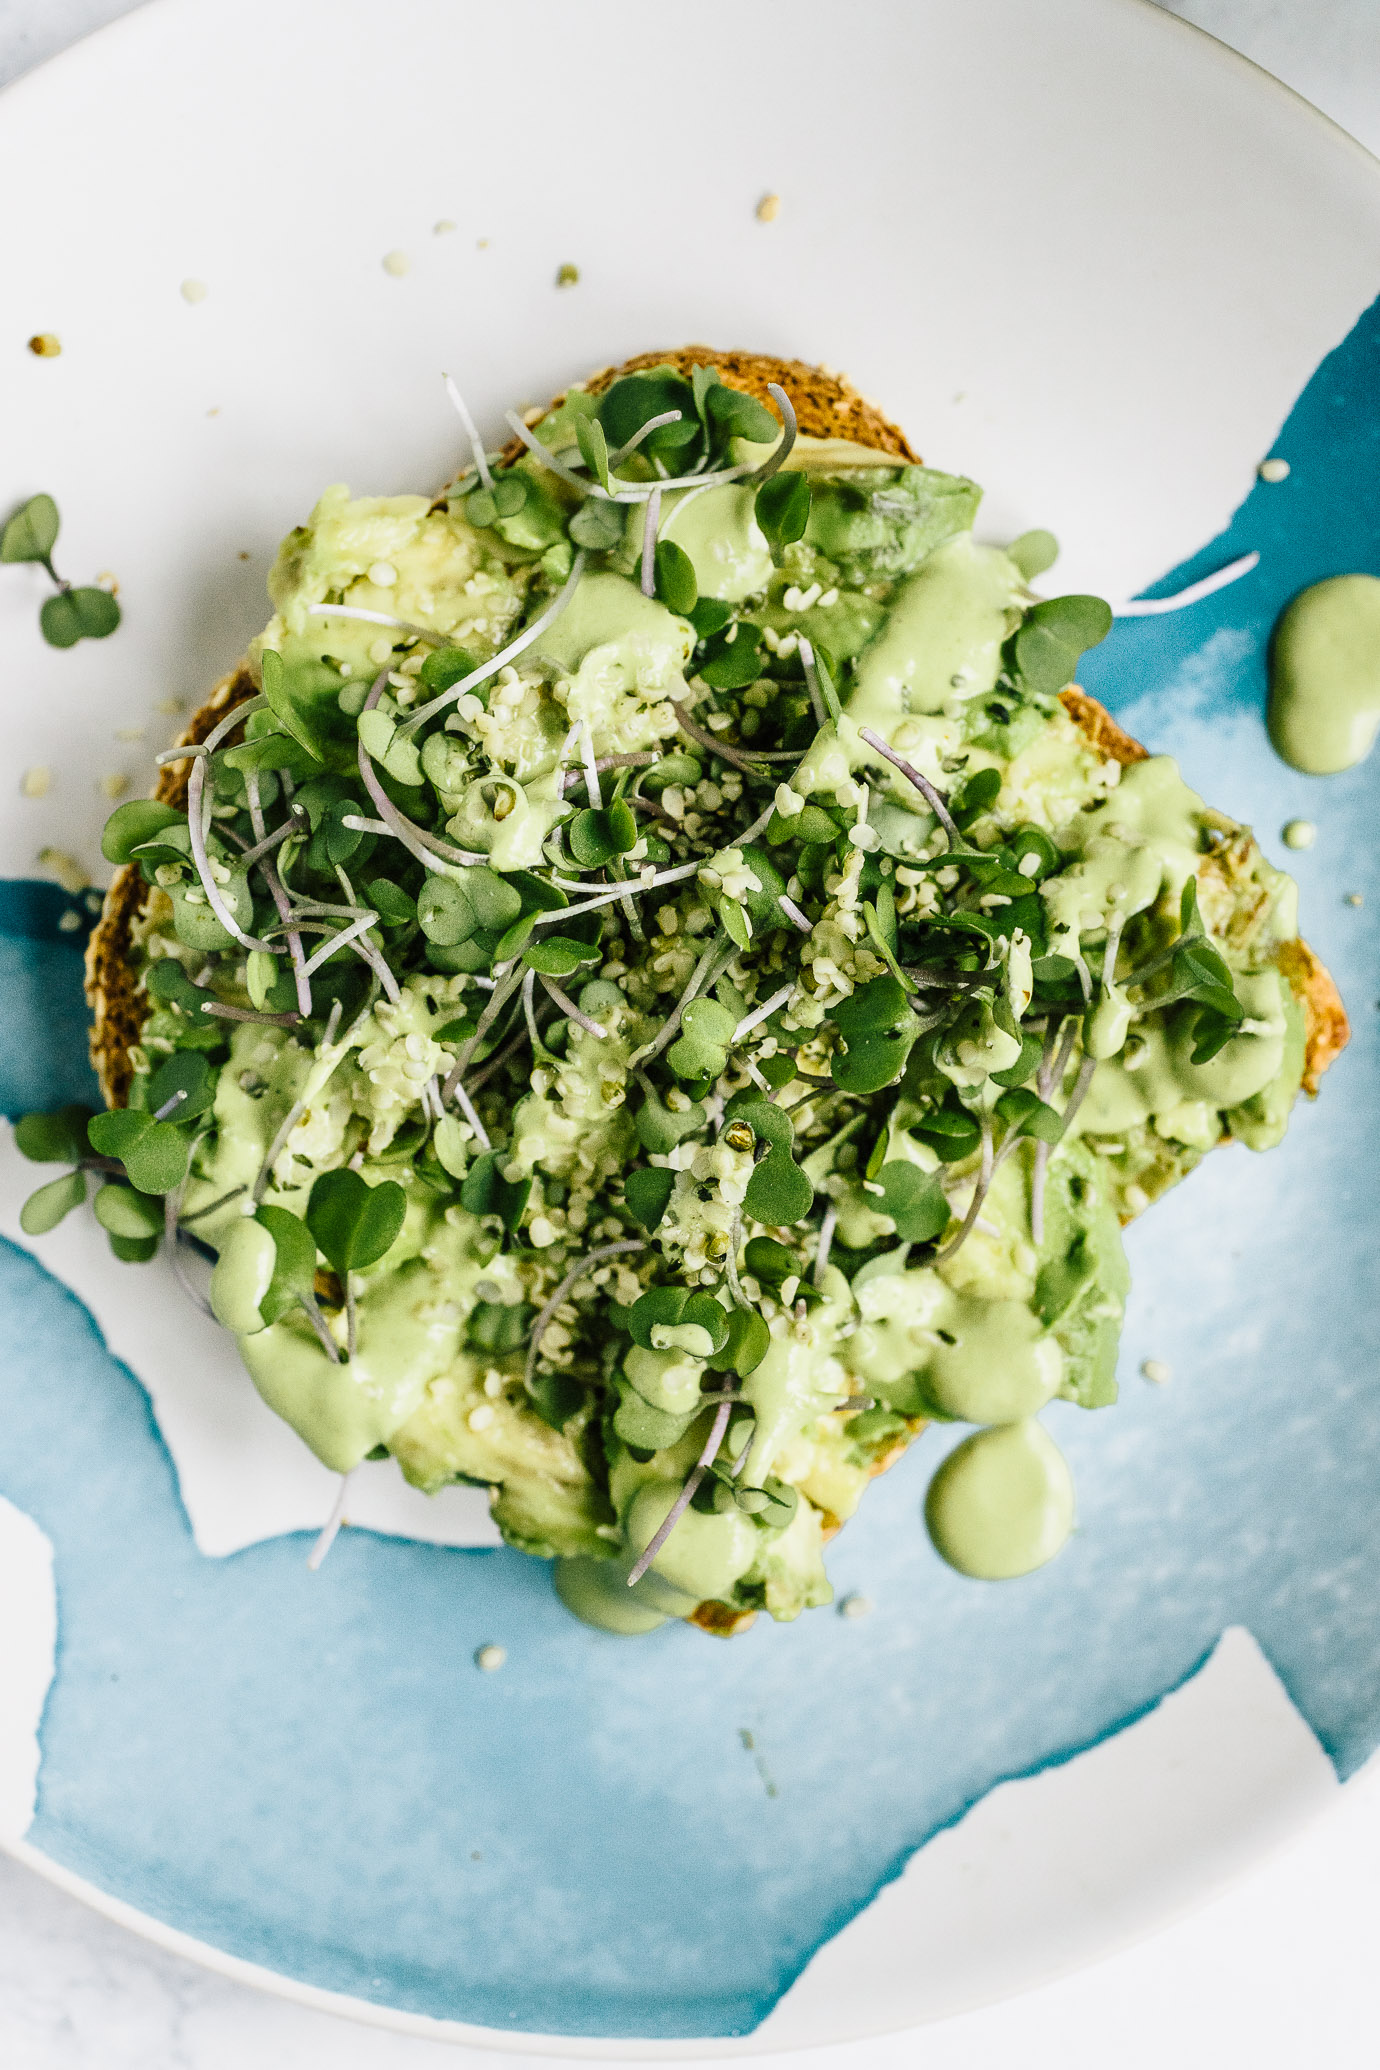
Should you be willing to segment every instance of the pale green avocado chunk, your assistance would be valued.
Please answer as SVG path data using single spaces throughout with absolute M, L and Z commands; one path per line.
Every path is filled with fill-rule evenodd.
M 269 705 L 249 725 L 250 754 L 218 776 L 212 820 L 250 846 L 251 816 L 294 787 L 298 818 L 276 867 L 335 926 L 369 900 L 370 932 L 324 965 L 311 1020 L 297 1026 L 285 963 L 245 953 L 208 909 L 184 851 L 160 848 L 137 950 L 150 992 L 131 1106 L 148 1106 L 156 1070 L 187 1049 L 210 1055 L 213 1094 L 196 1125 L 182 1213 L 223 1263 L 216 1298 L 260 1395 L 335 1472 L 389 1452 L 413 1487 L 485 1486 L 505 1540 L 556 1565 L 557 1592 L 579 1617 L 624 1635 L 690 1616 L 725 1630 L 759 1609 L 781 1621 L 832 1600 L 824 1549 L 874 1476 L 933 1422 L 972 1427 L 933 1480 L 928 1517 L 939 1554 L 970 1577 L 1016 1576 L 1053 1555 L 1073 1524 L 1072 1480 L 1038 1417 L 1049 1401 L 1111 1405 L 1128 1276 L 1120 1229 L 1224 1138 L 1265 1150 L 1281 1137 L 1304 1072 L 1304 1018 L 1277 960 L 1296 930 L 1293 887 L 1160 756 L 1122 770 L 1090 744 L 1059 704 L 1060 661 L 1020 659 L 1037 602 L 1014 556 L 974 540 L 975 484 L 838 442 L 799 441 L 786 468 L 811 485 L 804 533 L 769 538 L 770 504 L 743 480 L 667 491 L 643 587 L 645 504 L 586 504 L 570 484 L 602 409 L 611 451 L 628 435 L 614 408 L 577 390 L 538 430 L 566 473 L 527 455 L 490 492 L 471 475 L 441 498 L 325 496 L 274 564 Z M 382 1257 L 344 1273 L 319 1249 L 314 1280 L 277 1307 L 272 1211 L 309 1218 L 321 1176 L 346 1168 L 403 1194 L 401 1229 Z M 628 479 L 685 471 L 675 426 L 648 437 Z M 191 1025 L 189 980 L 262 1021 Z M 564 610 L 501 672 L 483 666 L 570 585 Z M 704 401 L 667 368 L 645 393 L 691 420 Z M 715 464 L 773 450 L 748 418 Z M 271 927 L 274 905 L 244 889 L 243 918 Z M 946 833 L 916 769 L 962 823 Z M 400 845 L 384 809 L 426 835 Z M 473 1091 L 437 1110 L 452 1075 Z

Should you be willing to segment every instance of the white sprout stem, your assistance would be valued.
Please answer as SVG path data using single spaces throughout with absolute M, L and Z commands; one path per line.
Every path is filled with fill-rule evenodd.
M 265 837 L 266 827 L 261 801 L 258 771 L 251 769 L 245 773 L 245 788 L 252 829 L 256 842 L 262 843 Z
M 610 470 L 616 468 L 656 430 L 672 423 L 681 421 L 682 413 L 679 409 L 673 409 L 658 414 L 649 419 L 621 446 L 607 457 Z
M 993 1171 L 993 1144 L 990 1118 L 984 1116 L 982 1124 L 981 1163 L 971 1202 L 963 1221 L 955 1237 L 933 1256 L 929 1263 L 936 1267 L 951 1258 L 963 1244 L 976 1223 L 990 1185 Z
M 1127 923 L 1127 916 L 1122 915 L 1109 925 L 1103 959 L 1102 982 L 1104 990 L 1110 990 L 1115 979 L 1115 967 L 1123 931 Z
M 340 1001 L 334 1002 L 317 1058 L 297 1100 L 293 1103 L 271 1142 L 251 1190 L 251 1199 L 256 1207 L 260 1204 L 271 1179 L 274 1166 L 285 1147 L 292 1130 L 312 1099 L 317 1097 L 348 1051 L 354 1033 L 371 1011 L 377 993 L 372 991 L 342 1042 L 332 1043 L 340 1018 Z
M 485 490 L 492 490 L 493 480 L 489 467 L 486 453 L 469 409 L 458 386 L 448 372 L 442 372 L 442 379 L 448 396 L 459 416 L 469 444 L 476 469 Z
M 535 970 L 529 967 L 523 980 L 521 990 L 523 1011 L 528 1033 L 534 1052 L 539 1052 L 543 1046 L 536 1021 L 534 1008 Z
M 646 767 L 664 758 L 656 753 L 648 751 L 613 754 L 597 757 L 594 765 L 597 772 L 601 774 L 611 769 L 627 767 Z M 579 781 L 581 771 L 568 769 L 563 772 L 562 787 L 563 792 Z M 564 752 L 558 760 L 564 760 Z
M 739 1308 L 750 1309 L 751 1305 L 742 1287 L 738 1273 L 737 1258 L 742 1242 L 742 1211 L 740 1206 L 735 1208 L 724 1262 L 732 1299 Z
M 452 1090 L 455 1099 L 476 1137 L 483 1152 L 491 1151 L 492 1143 L 469 1094 L 461 1080 L 457 1080 Z
M 379 920 L 377 912 L 367 911 L 345 929 L 327 939 L 304 964 L 304 974 L 308 977 L 338 950 L 347 945 L 363 934 Z
M 667 538 L 677 518 L 700 496 L 717 485 L 714 480 L 700 482 L 694 487 L 689 489 L 669 508 L 664 518 L 660 521 L 658 530 L 660 538 Z
M 828 724 L 828 719 L 820 692 L 812 645 L 807 639 L 801 638 L 798 642 L 798 651 L 802 662 L 807 690 L 816 726 L 821 732 Z
M 616 489 L 606 490 L 597 482 L 571 468 L 537 438 L 516 413 L 509 411 L 505 418 L 512 430 L 542 464 L 585 495 L 619 504 L 646 502 L 654 492 L 702 486 L 716 486 L 739 479 L 753 472 L 751 463 L 745 463 L 719 471 L 711 475 L 689 474 L 679 477 L 667 477 L 654 484 L 630 484 L 611 476 L 617 484 Z
M 871 728 L 859 728 L 859 737 L 901 772 L 920 792 L 948 835 L 951 847 L 956 848 L 962 845 L 960 832 L 941 795 L 932 783 L 915 767 L 886 743 Z
M 352 1475 L 348 1473 L 341 1476 L 332 1509 L 324 1526 L 319 1534 L 307 1559 L 307 1566 L 310 1572 L 318 1571 L 329 1553 L 345 1520 L 344 1514 L 348 1491 Z
M 783 893 L 777 902 L 796 928 L 807 935 L 812 933 L 812 924 L 796 903 Z
M 496 986 L 478 1021 L 474 1033 L 459 1050 L 442 1086 L 443 1101 L 450 1098 L 488 1029 L 522 981 L 515 971 Z
M 179 1089 L 152 1113 L 153 1122 L 161 1122 L 169 1118 L 188 1098 L 187 1089 Z
M 749 826 L 733 837 L 735 845 L 745 846 L 751 843 L 769 824 L 776 810 L 774 803 L 766 808 Z
M 650 496 L 645 507 L 641 559 L 641 588 L 644 595 L 650 598 L 655 595 L 655 556 L 662 500 L 662 490 L 658 486 Z
M 298 1301 L 322 1347 L 323 1351 L 331 1362 L 337 1364 L 341 1363 L 341 1351 L 322 1314 L 314 1293 L 306 1292 L 298 1294 Z
M 1257 551 L 1251 551 L 1171 596 L 1159 598 L 1143 598 L 1124 601 L 1113 607 L 1115 617 L 1133 617 L 1159 615 L 1187 607 L 1225 588 L 1253 570 L 1259 564 L 1260 556 Z
M 251 803 L 251 818 L 257 838 L 256 845 L 244 851 L 240 859 L 241 867 L 248 867 L 278 846 L 295 832 L 302 831 L 296 818 L 287 821 L 271 834 L 264 834 L 263 829 L 264 824 L 261 810 L 256 813 Z
M 589 806 L 597 809 L 602 807 L 602 796 L 598 769 L 594 749 L 593 730 L 586 717 L 580 724 L 580 738 L 583 766 L 586 779 Z
M 312 1014 L 314 1004 L 309 981 L 304 974 L 305 956 L 300 931 L 291 926 L 292 915 L 290 901 L 275 864 L 265 859 L 261 867 L 281 923 L 289 930 L 286 937 L 295 981 L 299 1012 L 306 1018 Z
M 342 815 L 342 824 L 352 830 L 396 838 L 394 831 L 385 821 L 373 819 L 357 814 Z
M 1061 1137 L 1066 1135 L 1084 1100 L 1096 1067 L 1096 1059 L 1086 1055 L 1081 1062 L 1073 1090 L 1065 1107 L 1062 1119 Z
M 347 1339 L 346 1356 L 347 1362 L 354 1362 L 357 1350 L 358 1328 L 358 1309 L 353 1274 L 347 1269 L 344 1275 L 345 1302 L 347 1318 Z
M 223 1207 L 246 1191 L 246 1187 L 241 1183 L 202 1207 L 187 1214 L 179 1214 L 179 1226 L 187 1227 Z
M 742 1019 L 733 1032 L 730 1045 L 736 1045 L 781 1007 L 791 996 L 796 988 L 792 980 L 782 987 L 765 1002 Z
M 412 713 L 398 725 L 398 734 L 405 736 L 436 713 L 468 693 L 479 684 L 499 672 L 535 642 L 565 609 L 573 597 L 583 572 L 587 555 L 582 550 L 576 554 L 569 576 L 561 590 L 535 622 L 488 661 L 425 705 Z
M 532 1326 L 524 1375 L 525 1384 L 530 1389 L 542 1338 L 554 1314 L 566 1296 L 589 1269 L 615 1256 L 640 1251 L 646 1249 L 646 1239 L 625 1239 L 600 1247 L 586 1254 L 571 1267 L 536 1317 Z
M 753 476 L 754 482 L 761 484 L 778 472 L 788 457 L 796 441 L 798 426 L 794 408 L 785 390 L 778 383 L 768 383 L 768 393 L 776 403 L 783 419 L 783 434 L 773 452 Z
M 721 1399 L 701 1453 L 665 1519 L 629 1573 L 627 1585 L 631 1588 L 645 1573 L 664 1546 L 685 1512 L 719 1449 L 730 1420 L 732 1403 Z
M 299 1026 L 305 1017 L 302 1013 L 295 1011 L 280 1013 L 273 1013 L 251 1009 L 244 1009 L 220 1002 L 203 1002 L 200 1011 L 213 1017 L 237 1021 L 289 1027 Z
M 385 613 L 362 607 L 333 604 L 319 603 L 308 607 L 308 615 L 325 618 L 342 618 L 399 630 L 438 646 L 446 644 L 448 636 L 440 631 Z
M 247 933 L 240 927 L 213 878 L 206 843 L 206 823 L 210 813 L 204 809 L 206 758 L 201 756 L 194 763 L 188 787 L 188 823 L 193 860 L 203 889 L 215 916 L 231 936 L 248 949 L 281 955 L 282 948 Z
M 543 973 L 538 973 L 543 987 L 562 1013 L 599 1040 L 608 1039 L 609 1030 L 584 1013 L 552 979 Z
M 655 875 L 644 882 L 628 881 L 591 898 L 581 904 L 539 913 L 534 917 L 534 926 L 558 924 L 596 909 L 611 902 L 642 894 L 697 874 L 701 866 L 697 861 Z M 567 888 L 586 888 L 572 886 L 571 880 L 552 879 L 554 883 L 565 882 Z
M 818 1242 L 817 1253 L 812 1275 L 813 1284 L 817 1289 L 821 1287 L 826 1273 L 838 1217 L 836 1205 L 831 1201 L 823 1215 Z

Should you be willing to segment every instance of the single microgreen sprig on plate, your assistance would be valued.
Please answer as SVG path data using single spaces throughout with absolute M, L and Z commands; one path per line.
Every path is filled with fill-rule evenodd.
M 120 623 L 121 611 L 113 592 L 100 586 L 75 587 L 56 572 L 51 556 L 61 527 L 57 506 L 51 496 L 40 492 L 15 511 L 0 532 L 0 562 L 15 564 L 32 563 L 43 566 L 55 586 L 56 594 L 45 601 L 39 615 L 41 633 L 47 644 L 61 649 L 70 648 L 84 638 L 101 639 L 110 636 Z

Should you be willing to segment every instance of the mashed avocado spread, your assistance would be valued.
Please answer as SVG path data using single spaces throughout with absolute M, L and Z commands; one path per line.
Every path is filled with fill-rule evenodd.
M 1096 598 L 1036 598 L 1037 555 L 975 541 L 976 485 L 843 442 L 813 443 L 702 368 L 692 382 L 668 367 L 571 394 L 502 462 L 485 455 L 440 497 L 354 498 L 337 486 L 283 545 L 269 583 L 275 612 L 251 656 L 261 692 L 193 753 L 188 806 L 124 805 L 109 822 L 105 853 L 146 881 L 134 947 L 146 1011 L 128 1106 L 90 1123 L 108 1172 L 95 1206 L 123 1257 L 150 1257 L 166 1228 L 216 1258 L 210 1296 L 266 1400 L 336 1472 L 387 1452 L 417 1488 L 482 1484 L 508 1542 L 557 1563 L 556 1588 L 576 1614 L 627 1633 L 685 1615 L 723 1630 L 756 1608 L 783 1620 L 831 1599 L 822 1550 L 875 1474 L 931 1421 L 976 1427 L 933 1478 L 926 1515 L 940 1553 L 971 1576 L 1019 1575 L 1056 1553 L 1075 1516 L 1069 1470 L 1037 1417 L 1051 1399 L 1110 1405 L 1127 1274 L 1119 1230 L 1228 1135 L 1260 1150 L 1279 1140 L 1303 1073 L 1303 1015 L 1279 964 L 1295 926 L 1293 887 L 1160 756 L 1121 767 L 1082 732 L 1058 696 L 1111 618 Z

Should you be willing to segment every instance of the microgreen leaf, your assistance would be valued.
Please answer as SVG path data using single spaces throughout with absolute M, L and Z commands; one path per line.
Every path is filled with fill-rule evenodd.
M 867 1095 L 895 1082 L 900 1077 L 921 1025 L 910 1007 L 906 990 L 894 975 L 888 974 L 872 979 L 839 1004 L 833 1014 L 846 1046 L 831 1059 L 831 1077 L 843 1091 Z
M 643 371 L 616 379 L 598 400 L 597 415 L 610 447 L 624 447 L 651 418 L 676 409 L 682 413 L 678 421 L 662 425 L 644 440 L 637 450 L 653 461 L 675 462 L 703 437 L 692 384 L 668 365 Z
M 786 1246 L 771 1238 L 758 1236 L 748 1242 L 745 1252 L 746 1269 L 764 1288 L 780 1299 L 785 1284 L 794 1278 L 798 1284 L 792 1299 L 804 1298 L 811 1307 L 824 1298 L 813 1286 L 803 1279 L 801 1261 Z
M 649 1166 L 636 1168 L 628 1173 L 625 1184 L 625 1198 L 630 1213 L 650 1233 L 656 1229 L 662 1219 L 674 1188 L 675 1175 L 671 1170 Z
M 382 921 L 388 925 L 408 924 L 417 918 L 417 904 L 410 894 L 387 879 L 373 879 L 366 885 L 366 894 L 370 904 L 379 914 Z
M 418 684 L 434 695 L 449 688 L 472 672 L 478 664 L 464 649 L 456 646 L 443 646 L 435 649 L 427 656 L 418 672 Z
M 894 1220 L 898 1237 L 904 1242 L 925 1243 L 941 1235 L 950 1218 L 950 1208 L 937 1176 L 905 1160 L 893 1160 L 883 1164 L 875 1182 L 882 1187 L 881 1197 L 869 1196 L 869 1202 Z
M 608 444 L 603 427 L 597 419 L 581 416 L 576 419 L 576 434 L 580 452 L 591 472 L 605 490 L 609 488 Z
M 639 1141 L 649 1153 L 666 1155 L 687 1136 L 697 1133 L 705 1125 L 706 1113 L 703 1105 L 691 1102 L 681 1112 L 664 1105 L 654 1089 L 648 1089 L 645 1099 L 634 1118 Z
M 694 611 L 698 598 L 697 580 L 693 563 L 685 550 L 673 541 L 663 540 L 656 545 L 654 561 L 656 595 L 673 612 L 687 617 Z
M 571 517 L 568 527 L 569 535 L 574 544 L 588 551 L 611 551 L 620 545 L 624 536 L 626 519 L 623 506 L 590 496 Z
M 705 1331 L 712 1354 L 721 1351 L 728 1338 L 728 1314 L 709 1293 L 691 1291 L 682 1286 L 661 1286 L 646 1290 L 632 1305 L 627 1314 L 628 1328 L 636 1343 L 647 1349 L 656 1348 L 653 1331 L 694 1327 Z
M 558 978 L 571 975 L 585 963 L 597 961 L 602 953 L 601 947 L 547 932 L 528 945 L 523 952 L 523 962 L 529 967 L 548 976 Z
M 784 469 L 762 484 L 756 495 L 754 508 L 757 524 L 770 545 L 779 548 L 802 538 L 808 526 L 811 506 L 811 491 L 808 475 L 797 469 Z M 779 428 L 772 419 L 771 437 Z
M 587 808 L 577 813 L 566 830 L 571 852 L 583 868 L 600 867 L 617 855 L 627 853 L 637 844 L 638 828 L 630 808 L 620 799 L 607 808 Z
M 111 1232 L 108 1237 L 110 1248 L 114 1256 L 121 1262 L 148 1262 L 156 1253 L 159 1246 L 159 1234 L 138 1238 L 130 1238 Z
M 201 1004 L 210 995 L 193 984 L 184 967 L 175 957 L 164 957 L 149 968 L 145 982 L 148 993 L 160 1002 L 176 1004 L 188 1013 L 199 1014 Z
M 111 1236 L 137 1242 L 155 1238 L 163 1226 L 163 1211 L 161 1203 L 119 1184 L 105 1184 L 97 1192 L 93 1205 L 96 1218 Z
M 1006 1069 L 991 1074 L 993 1082 L 1007 1088 L 1013 1088 L 1025 1085 L 1038 1069 L 1043 1055 L 1043 1046 L 1038 1037 L 1023 1033 L 1021 1053 L 1015 1063 Z
M 1195 1066 L 1211 1061 L 1237 1032 L 1241 1009 L 1237 1006 L 1235 1015 L 1230 1015 L 1206 1005 L 1198 1015 L 1194 1030 L 1194 1045 L 1190 1057 Z
M 185 1095 L 169 1118 L 179 1124 L 187 1122 L 209 1109 L 213 1103 L 214 1089 L 205 1055 L 193 1051 L 179 1050 L 165 1060 L 153 1074 L 148 1087 L 147 1106 L 150 1113 L 156 1112 L 178 1093 Z
M 1013 561 L 1026 582 L 1032 581 L 1051 567 L 1058 557 L 1059 547 L 1055 535 L 1044 529 L 1034 529 L 1024 533 L 1011 543 L 1006 550 L 1009 558 Z
M 274 1239 L 276 1257 L 272 1279 L 260 1305 L 260 1312 L 266 1324 L 271 1325 L 296 1304 L 301 1296 L 312 1294 L 316 1269 L 317 1251 L 316 1241 L 304 1222 L 286 1210 L 272 1207 L 260 1207 L 255 1218 Z
M 1050 1145 L 1058 1143 L 1063 1133 L 1063 1116 L 1026 1087 L 1019 1087 L 1005 1091 L 996 1103 L 996 1113 L 1006 1124 L 1012 1137 L 1029 1136 Z
M 74 1170 L 41 1187 L 26 1199 L 20 1211 L 20 1228 L 26 1235 L 35 1236 L 50 1232 L 71 1210 L 85 1202 L 87 1192 L 85 1174 Z
M 428 875 L 417 896 L 416 915 L 423 932 L 429 940 L 443 946 L 452 946 L 466 939 L 474 932 L 478 922 L 475 910 L 460 882 L 454 878 Z
M 498 1302 L 478 1301 L 471 1312 L 466 1331 L 468 1347 L 487 1354 L 490 1358 L 508 1355 L 525 1347 L 537 1311 L 530 1303 L 520 1302 L 511 1305 Z
M 720 1349 L 711 1355 L 707 1362 L 712 1369 L 735 1372 L 739 1377 L 746 1377 L 760 1365 L 771 1345 L 772 1339 L 765 1319 L 758 1310 L 736 1306 L 728 1312 L 726 1340 Z
M 748 1120 L 760 1142 L 768 1143 L 768 1152 L 754 1167 L 743 1200 L 744 1215 L 770 1226 L 790 1226 L 803 1220 L 809 1213 L 815 1195 L 812 1183 L 793 1158 L 793 1125 L 782 1109 L 757 1097 L 741 1106 L 733 1102 L 732 1115 Z
M 705 1077 L 716 1078 L 723 1072 L 727 1061 L 727 1048 L 737 1023 L 734 1014 L 715 999 L 701 998 L 691 1001 L 682 1014 L 681 1034 L 667 1052 L 667 1063 L 678 1077 L 693 1082 Z
M 313 1182 L 305 1219 L 318 1248 L 339 1275 L 364 1269 L 381 1259 L 397 1239 L 406 1215 L 407 1199 L 402 1187 L 390 1179 L 371 1187 L 360 1174 L 345 1167 L 323 1173 Z
M 164 1194 L 174 1189 L 186 1177 L 191 1151 L 191 1140 L 171 1121 L 151 1122 L 144 1133 L 127 1147 L 123 1160 L 128 1178 L 141 1193 L 152 1195 Z
M 721 600 L 700 597 L 688 615 L 698 638 L 704 640 L 723 630 L 732 619 L 733 610 L 730 604 Z
M 12 563 L 33 562 L 47 563 L 58 535 L 59 514 L 52 496 L 40 492 L 14 512 L 0 533 L 0 562 Z
M 497 1215 L 510 1232 L 518 1226 L 530 1195 L 532 1182 L 528 1175 L 512 1183 L 504 1178 L 502 1168 L 504 1160 L 498 1153 L 486 1153 L 475 1159 L 465 1178 L 461 1190 L 462 1205 L 475 1216 Z
M 705 391 L 703 415 L 721 441 L 735 436 L 756 444 L 773 443 L 780 435 L 781 427 L 778 421 L 762 403 L 745 392 L 720 382 Z
M 1093 596 L 1073 595 L 1043 601 L 1032 609 L 1014 637 L 1011 649 L 1016 670 L 1035 692 L 1054 693 L 1071 681 L 1081 653 L 1104 640 L 1112 625 L 1111 608 L 1101 599 Z
M 757 680 L 762 671 L 759 656 L 762 629 L 745 621 L 740 621 L 725 632 L 713 635 L 707 642 L 697 672 L 710 687 L 725 689 L 742 688 Z
M 87 1125 L 92 1116 L 92 1110 L 82 1105 L 73 1104 L 51 1113 L 31 1113 L 18 1118 L 14 1130 L 15 1146 L 25 1158 L 35 1162 L 76 1164 L 87 1154 Z
M 956 823 L 965 830 L 994 804 L 1001 790 L 1001 775 L 997 769 L 988 767 L 974 771 L 950 798 L 950 812 Z
M 920 1140 L 929 1144 L 944 1163 L 960 1162 L 976 1150 L 981 1139 L 980 1123 L 968 1110 L 959 1106 L 944 1106 L 927 1113 L 911 1124 L 911 1132 Z
M 1018 829 L 1005 844 L 1007 851 L 1018 874 L 1027 875 L 1018 865 L 1028 857 L 1035 857 L 1034 868 L 1028 868 L 1028 882 L 1032 886 L 1061 866 L 1062 858 L 1056 845 L 1042 829 L 1032 825 L 1026 825 Z
M 264 648 L 260 660 L 262 693 L 270 710 L 283 728 L 315 762 L 325 762 L 328 758 L 327 744 L 312 693 L 320 690 L 322 674 L 329 677 L 338 689 L 335 672 L 309 663 L 310 676 L 305 675 L 301 665 L 290 670 L 276 650 Z
M 722 384 L 722 378 L 717 369 L 707 365 L 697 365 L 692 369 L 691 379 L 695 408 L 702 421 L 708 424 L 707 403 L 711 391 Z
M 60 649 L 70 648 L 83 638 L 101 639 L 113 633 L 120 621 L 120 607 L 112 594 L 98 587 L 81 587 L 60 590 L 45 601 L 40 610 L 40 629 L 47 644 Z

